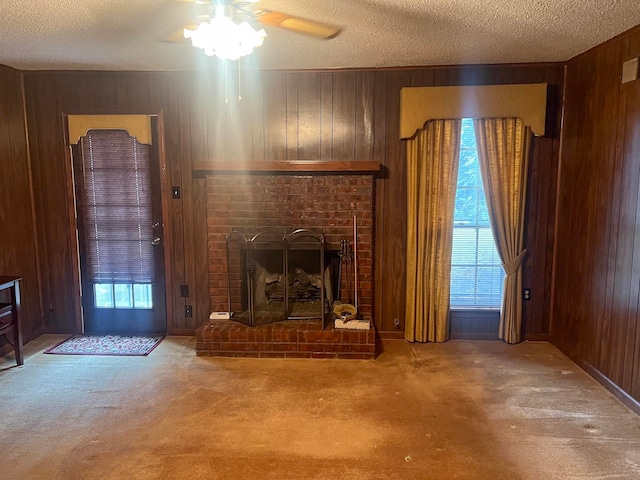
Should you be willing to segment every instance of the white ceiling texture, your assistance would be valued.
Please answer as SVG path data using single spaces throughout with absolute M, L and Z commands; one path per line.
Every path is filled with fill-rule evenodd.
M 268 69 L 291 69 L 364 68 L 433 65 L 476 64 L 565 61 L 640 23 L 640 0 L 265 0 L 261 0 L 254 8 L 279 11 L 290 15 L 342 26 L 341 34 L 331 40 L 322 40 L 266 25 L 267 37 L 264 44 L 243 60 L 247 66 Z M 210 7 L 169 0 L 0 0 L 0 63 L 22 70 L 155 70 L 168 71 L 216 68 L 220 61 L 206 56 L 188 44 L 172 44 L 161 40 Z

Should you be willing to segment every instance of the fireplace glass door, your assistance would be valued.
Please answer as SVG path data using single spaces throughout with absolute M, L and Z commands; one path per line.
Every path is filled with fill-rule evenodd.
M 232 232 L 227 238 L 228 304 L 234 320 L 252 326 L 287 320 L 322 319 L 324 329 L 324 320 L 327 310 L 327 295 L 325 285 L 330 283 L 330 275 L 325 266 L 325 250 L 324 235 L 303 229 L 299 229 L 287 234 L 261 233 L 248 237 L 238 232 Z

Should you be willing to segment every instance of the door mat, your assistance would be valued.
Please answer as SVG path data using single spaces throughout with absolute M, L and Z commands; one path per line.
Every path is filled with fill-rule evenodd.
M 123 356 L 147 356 L 164 338 L 164 336 L 121 336 L 117 335 L 95 336 L 76 335 L 67 339 L 55 346 L 48 349 L 43 353 L 50 354 L 75 355 L 100 355 Z

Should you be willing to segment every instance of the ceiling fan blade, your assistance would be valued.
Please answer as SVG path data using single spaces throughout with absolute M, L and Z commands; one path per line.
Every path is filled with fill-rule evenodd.
M 173 31 L 162 39 L 163 42 L 172 43 L 183 43 L 187 41 L 184 35 L 184 29 L 194 30 L 198 27 L 199 23 L 191 23 L 183 25 L 180 29 Z
M 334 37 L 341 31 L 340 27 L 291 16 L 283 13 L 266 10 L 259 10 L 254 13 L 255 18 L 261 23 L 266 25 L 278 27 L 290 30 L 299 33 L 325 39 L 330 39 Z

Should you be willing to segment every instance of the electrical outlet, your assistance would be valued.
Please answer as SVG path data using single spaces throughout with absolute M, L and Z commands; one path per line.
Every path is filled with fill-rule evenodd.
M 193 316 L 193 312 L 192 307 L 191 305 L 185 305 L 185 317 L 191 317 Z

